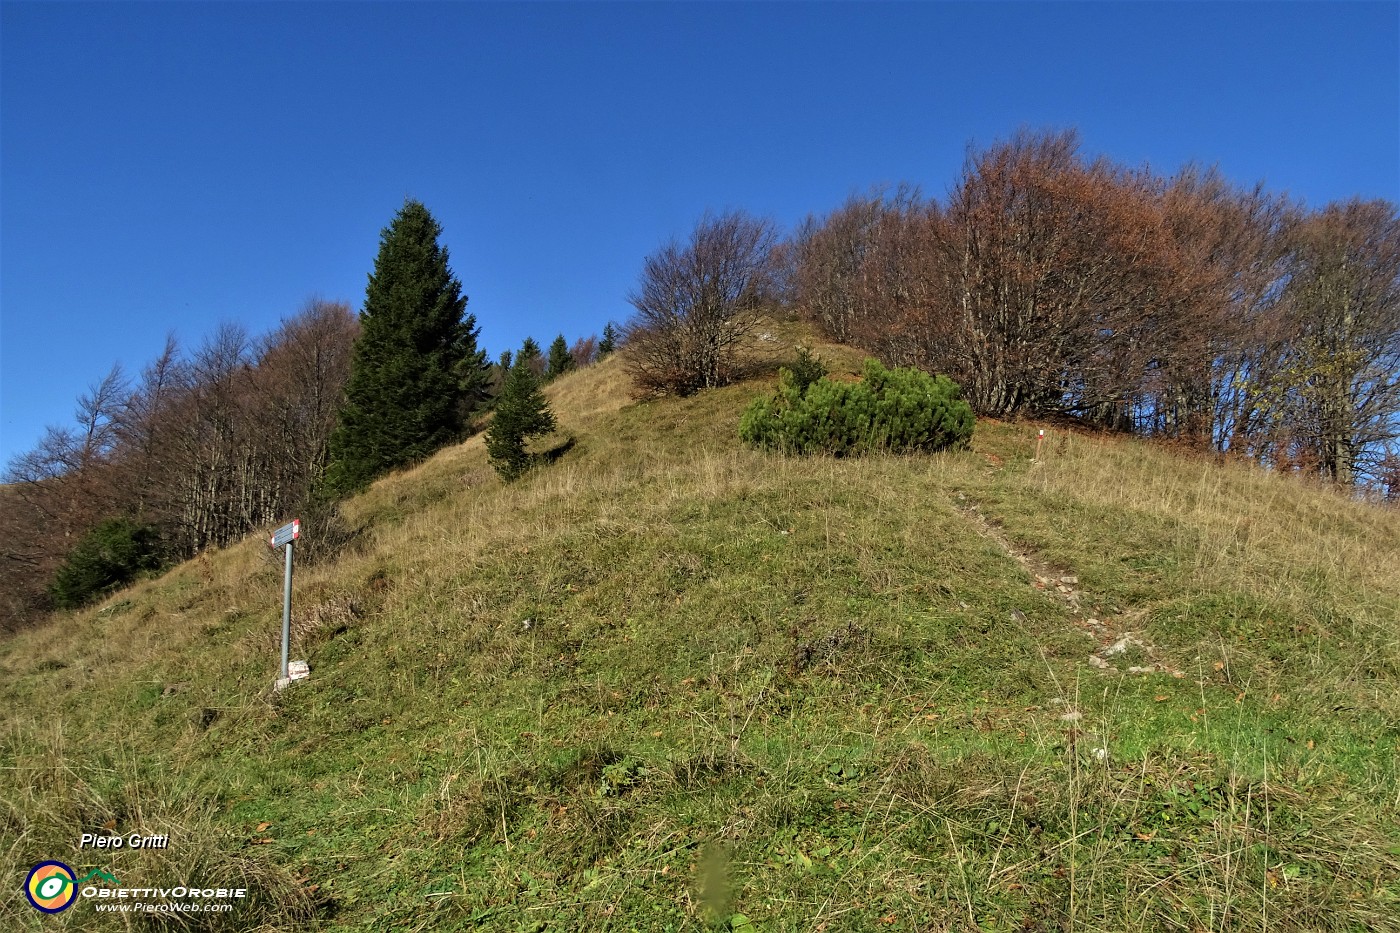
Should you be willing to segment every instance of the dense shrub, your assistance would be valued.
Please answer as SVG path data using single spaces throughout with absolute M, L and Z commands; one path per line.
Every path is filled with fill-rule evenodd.
M 975 422 L 970 406 L 961 399 L 959 386 L 943 375 L 933 376 L 913 368 L 888 369 L 873 359 L 865 361 L 863 382 L 850 383 L 821 378 L 804 388 L 791 370 L 780 371 L 779 390 L 773 398 L 756 400 L 745 412 L 740 423 L 740 438 L 757 446 L 803 454 L 826 452 L 837 456 L 879 451 L 903 452 L 930 451 L 969 446 Z
M 133 580 L 142 573 L 159 567 L 159 538 L 154 528 L 121 518 L 105 520 L 82 539 L 60 568 L 51 587 L 54 602 L 60 608 L 77 608 Z

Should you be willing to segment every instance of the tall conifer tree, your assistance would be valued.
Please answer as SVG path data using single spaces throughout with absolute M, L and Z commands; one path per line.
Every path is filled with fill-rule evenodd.
M 527 336 L 515 356 L 515 363 L 525 360 L 537 379 L 543 381 L 546 373 L 547 363 L 539 345 L 533 338 Z
M 615 352 L 617 344 L 617 330 L 613 323 L 609 320 L 604 327 L 601 341 L 598 345 L 597 351 L 599 359 Z
M 409 199 L 381 235 L 381 245 L 369 282 L 339 426 L 333 436 L 327 482 L 331 490 L 344 494 L 358 490 L 386 471 L 423 458 L 460 437 L 467 416 L 485 394 L 486 355 L 476 347 L 479 332 L 474 317 L 465 311 L 467 300 L 449 266 L 447 250 L 437 242 L 442 230 L 423 203 Z
M 576 363 L 571 354 L 567 342 L 561 333 L 552 343 L 549 349 L 547 360 L 546 380 L 552 380 L 575 368 Z

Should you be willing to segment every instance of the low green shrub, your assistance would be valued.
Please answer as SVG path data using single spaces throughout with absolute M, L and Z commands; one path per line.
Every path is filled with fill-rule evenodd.
M 780 370 L 778 393 L 772 398 L 755 400 L 740 419 L 740 439 L 759 447 L 803 454 L 826 452 L 837 456 L 856 455 L 874 451 L 909 452 L 964 448 L 970 444 L 975 420 L 970 407 L 961 397 L 960 387 L 944 375 L 933 376 L 913 368 L 888 369 L 872 358 L 865 363 L 862 383 L 850 383 L 822 378 L 804 387 L 789 369 Z
M 156 569 L 160 566 L 159 535 L 155 528 L 123 518 L 114 518 L 102 522 L 81 540 L 58 571 L 49 590 L 58 608 L 77 608 L 133 580 L 142 573 Z

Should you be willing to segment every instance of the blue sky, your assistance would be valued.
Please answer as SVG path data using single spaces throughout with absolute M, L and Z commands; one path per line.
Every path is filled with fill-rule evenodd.
M 136 373 L 173 331 L 190 347 L 227 320 L 262 334 L 316 295 L 360 305 L 382 229 L 408 196 L 424 201 L 445 228 L 443 238 L 492 356 L 526 337 L 582 336 L 630 313 L 625 299 L 648 252 L 687 231 L 704 210 L 741 207 L 789 226 L 875 183 L 911 181 L 940 196 L 957 175 L 969 144 L 986 145 L 1023 127 L 1078 127 L 1088 152 L 1169 173 L 1190 159 L 1218 166 L 1237 183 L 1263 183 L 1317 205 L 1355 195 L 1400 200 L 1400 3 L 517 4 L 419 3 L 1 3 L 0 8 L 0 463 L 35 444 L 45 424 L 69 422 L 76 397 L 116 361 Z

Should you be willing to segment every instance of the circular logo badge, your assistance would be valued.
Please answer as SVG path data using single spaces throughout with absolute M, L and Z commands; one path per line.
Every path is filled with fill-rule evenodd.
M 35 909 L 47 913 L 58 913 L 71 906 L 77 895 L 74 872 L 65 864 L 57 861 L 47 861 L 38 864 L 30 872 L 25 883 L 25 893 L 30 903 Z

